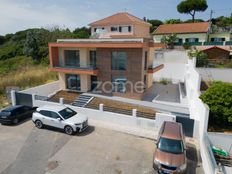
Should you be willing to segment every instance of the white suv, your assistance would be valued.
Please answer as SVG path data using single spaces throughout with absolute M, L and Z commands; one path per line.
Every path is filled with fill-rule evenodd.
M 47 125 L 53 127 L 59 128 L 64 130 L 66 134 L 72 135 L 75 132 L 81 132 L 85 130 L 88 126 L 88 119 L 86 116 L 76 112 L 69 108 L 65 106 L 43 106 L 38 108 L 37 108 L 36 112 L 33 113 L 32 117 L 32 121 L 35 123 L 36 127 L 41 129 L 44 125 Z

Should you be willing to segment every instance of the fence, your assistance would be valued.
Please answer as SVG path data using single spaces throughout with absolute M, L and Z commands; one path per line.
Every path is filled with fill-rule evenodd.
M 194 119 L 195 120 L 194 131 L 194 136 L 199 140 L 200 144 L 200 151 L 202 159 L 203 167 L 206 174 L 214 174 L 218 171 L 218 167 L 215 159 L 212 152 L 211 147 L 211 143 L 209 139 L 207 131 L 208 125 L 209 110 L 208 106 L 203 103 L 199 97 L 200 95 L 200 88 L 201 78 L 199 74 L 196 70 L 196 60 L 194 57 L 192 60 L 188 59 L 188 63 L 186 66 L 186 70 L 185 79 L 187 96 L 190 110 L 190 118 Z
M 70 105 L 65 105 L 71 108 L 77 112 L 80 113 L 87 115 L 90 119 L 94 120 L 107 122 L 113 124 L 111 123 L 122 126 L 126 126 L 133 129 L 136 128 L 144 129 L 145 130 L 154 131 L 155 134 L 155 120 L 153 119 L 149 119 L 133 116 L 131 116 L 123 114 L 109 112 L 104 110 L 104 111 L 97 109 L 84 108 Z M 38 107 L 46 105 L 60 105 L 60 103 L 48 101 L 40 100 L 36 99 L 33 94 L 33 104 Z

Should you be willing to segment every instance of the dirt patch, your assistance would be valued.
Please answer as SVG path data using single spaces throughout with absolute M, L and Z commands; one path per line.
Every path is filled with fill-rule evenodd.
M 49 161 L 48 165 L 47 166 L 47 171 L 49 171 L 53 170 L 59 166 L 59 162 L 57 161 Z
M 99 104 L 104 104 L 104 107 L 110 109 L 109 111 L 115 111 L 117 114 L 117 111 L 128 111 L 129 114 L 127 115 L 131 115 L 132 113 L 132 109 L 137 109 L 137 115 L 142 117 L 154 119 L 155 117 L 156 111 L 154 109 L 147 107 L 140 106 L 127 103 L 118 101 L 96 97 L 94 97 L 94 99 L 89 102 L 86 107 L 97 109 L 99 106 Z
M 64 103 L 68 104 L 74 102 L 75 100 L 81 93 L 76 92 L 66 91 L 63 90 L 56 93 L 56 94 L 49 99 L 49 101 L 55 102 L 59 102 L 60 97 L 61 98 L 64 98 Z

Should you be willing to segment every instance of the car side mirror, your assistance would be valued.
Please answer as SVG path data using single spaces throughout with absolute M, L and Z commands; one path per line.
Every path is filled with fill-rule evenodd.
M 58 121 L 61 121 L 61 118 L 57 118 Z

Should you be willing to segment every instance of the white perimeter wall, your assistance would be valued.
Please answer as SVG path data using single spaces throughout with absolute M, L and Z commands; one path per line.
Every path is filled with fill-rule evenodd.
M 155 51 L 154 60 L 153 64 L 164 64 L 164 68 L 153 74 L 154 81 L 159 81 L 164 78 L 168 79 L 172 79 L 173 82 L 180 82 L 178 81 L 184 82 L 184 78 L 185 66 L 187 62 L 188 58 L 187 52 L 185 51 L 181 51 L 173 50 L 169 51 L 165 50 L 164 52 L 163 50 L 163 54 L 157 54 L 157 51 Z M 158 52 L 160 52 L 159 50 Z
M 197 70 L 200 74 L 203 80 L 206 81 L 220 81 L 232 83 L 232 69 L 230 68 L 219 68 L 221 69 L 217 68 L 197 68 Z
M 208 125 L 209 109 L 207 105 L 205 105 L 199 97 L 200 95 L 200 88 L 201 78 L 195 67 L 196 63 L 196 59 L 194 57 L 192 60 L 188 59 L 188 63 L 186 66 L 185 79 L 187 96 L 189 105 L 190 113 L 190 118 L 195 120 L 194 131 L 194 137 L 198 139 L 200 147 L 200 152 L 202 160 L 203 167 L 206 174 L 214 174 L 218 168 L 214 157 L 211 148 L 211 144 L 207 131 Z

